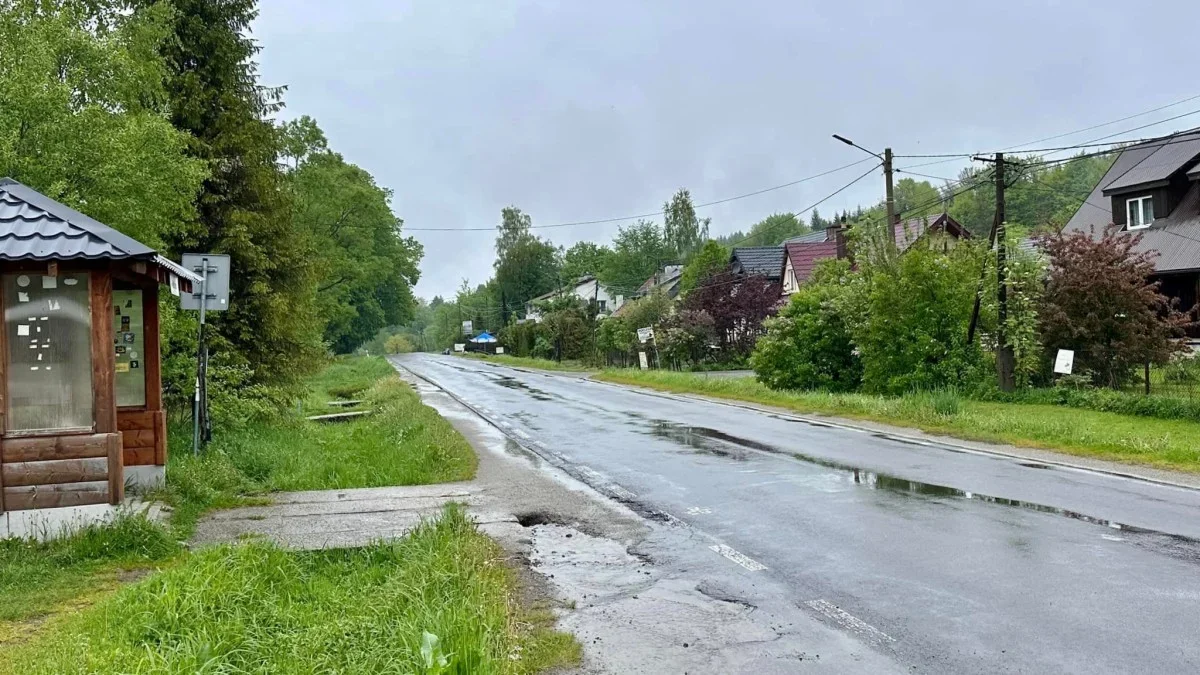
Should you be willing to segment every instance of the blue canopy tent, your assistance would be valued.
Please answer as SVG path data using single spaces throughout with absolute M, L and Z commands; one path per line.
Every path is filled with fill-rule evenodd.
M 468 351 L 488 353 L 495 353 L 496 346 L 498 345 L 498 338 L 485 331 L 469 340 L 466 349 Z

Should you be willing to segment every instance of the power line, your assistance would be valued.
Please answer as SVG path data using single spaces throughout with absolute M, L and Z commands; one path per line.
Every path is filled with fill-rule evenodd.
M 1181 100 L 1121 118 L 1084 128 L 1043 138 L 1036 140 L 1006 147 L 1000 150 L 1002 152 L 1078 134 L 1136 118 L 1183 104 L 1200 98 L 1200 93 Z M 896 157 L 911 158 L 947 158 L 952 159 L 981 154 L 995 154 L 991 152 L 976 152 L 972 153 L 931 153 L 897 154 Z M 1199 113 L 1200 110 L 1196 110 L 1105 136 L 1095 140 L 1100 140 L 1146 128 Z M 1038 152 L 1041 150 L 1031 149 L 1023 152 Z M 1069 148 L 1078 146 L 1066 146 Z
M 790 187 L 848 169 L 866 162 L 872 158 L 864 159 L 800 179 L 747 193 L 693 205 L 696 208 L 703 208 L 739 200 Z M 652 212 L 619 217 L 591 220 L 566 222 L 544 225 L 531 225 L 529 229 L 545 229 L 589 225 L 605 224 L 654 217 L 662 215 L 662 210 Z M 449 228 L 429 227 L 406 227 L 404 231 L 444 231 L 451 232 L 492 231 L 497 229 L 493 226 L 483 227 Z

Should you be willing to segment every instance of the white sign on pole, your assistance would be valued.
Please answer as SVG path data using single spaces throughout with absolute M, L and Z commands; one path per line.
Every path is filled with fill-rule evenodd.
M 648 361 L 647 353 L 643 351 L 639 351 L 639 358 L 640 366 L 642 370 L 647 370 L 649 366 Z
M 637 328 L 637 334 L 639 342 L 643 344 L 654 338 L 654 332 L 652 327 Z
M 1070 350 L 1060 349 L 1057 354 L 1054 367 L 1054 373 L 1070 375 L 1073 369 L 1074 351 Z
M 464 352 L 465 350 L 465 343 L 455 343 L 454 346 L 454 351 L 457 352 Z
M 462 331 L 464 335 L 471 335 L 473 332 L 473 323 L 470 319 L 462 322 Z
M 504 353 L 504 347 L 500 347 L 498 346 L 495 353 L 499 355 L 503 355 Z

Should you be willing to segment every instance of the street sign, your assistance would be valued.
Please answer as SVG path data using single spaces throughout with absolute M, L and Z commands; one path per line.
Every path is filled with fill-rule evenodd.
M 462 331 L 463 335 L 472 335 L 473 331 L 473 323 L 470 319 L 462 322 Z
M 644 351 L 638 351 L 640 367 L 643 371 L 649 369 L 647 353 Z
M 1054 366 L 1054 373 L 1070 375 L 1073 369 L 1074 351 L 1070 350 L 1060 349 L 1058 351 Z
M 454 343 L 454 352 L 464 352 L 466 347 L 465 343 Z
M 499 355 L 503 355 L 504 353 L 504 347 L 496 347 L 496 351 L 495 353 Z
M 201 283 L 193 283 L 192 293 L 181 295 L 181 307 L 186 310 L 201 310 L 201 289 L 205 292 L 204 312 L 226 311 L 229 307 L 230 261 L 229 255 L 205 253 L 187 253 L 182 255 L 182 266 L 207 279 Z
M 652 327 L 637 328 L 637 334 L 639 342 L 643 344 L 654 338 L 654 332 Z

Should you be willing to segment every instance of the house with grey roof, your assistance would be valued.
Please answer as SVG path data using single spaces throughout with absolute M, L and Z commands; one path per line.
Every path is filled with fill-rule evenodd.
M 735 275 L 744 276 L 763 276 L 772 281 L 779 281 L 784 259 L 784 246 L 760 246 L 758 247 L 748 247 L 734 248 L 731 254 L 730 263 L 730 269 Z
M 1130 236 L 1141 235 L 1136 250 L 1156 252 L 1154 276 L 1164 294 L 1177 300 L 1180 309 L 1185 311 L 1195 306 L 1200 295 L 1200 128 L 1190 131 L 1130 146 L 1122 151 L 1111 167 L 1065 226 L 1065 230 L 1095 232 L 1097 236 L 1108 224 L 1115 224 Z M 1200 338 L 1200 333 L 1193 329 L 1190 336 Z

